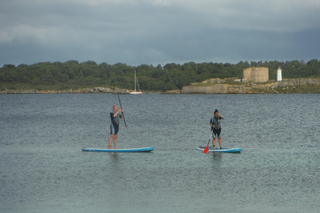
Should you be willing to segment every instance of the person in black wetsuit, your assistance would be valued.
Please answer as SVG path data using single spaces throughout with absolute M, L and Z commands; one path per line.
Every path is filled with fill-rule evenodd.
M 110 113 L 111 124 L 110 125 L 110 133 L 111 135 L 109 140 L 109 144 L 108 148 L 111 149 L 112 145 L 112 141 L 113 141 L 115 150 L 116 149 L 118 149 L 117 146 L 117 139 L 118 135 L 117 134 L 119 130 L 119 124 L 120 118 L 123 118 L 123 115 L 120 113 L 124 111 L 122 109 L 118 109 L 118 106 L 114 105 L 116 106 L 113 106 L 113 112 Z
M 224 116 L 220 115 L 219 114 L 218 110 L 216 109 L 214 112 L 214 117 L 210 119 L 210 123 L 212 131 L 214 132 L 212 133 L 213 139 L 213 149 L 215 149 L 216 138 L 218 135 L 218 138 L 220 149 L 224 149 L 222 148 L 221 135 L 221 123 L 220 125 L 221 119 L 224 119 Z

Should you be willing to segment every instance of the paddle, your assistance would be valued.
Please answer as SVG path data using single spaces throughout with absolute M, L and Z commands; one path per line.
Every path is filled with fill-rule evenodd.
M 203 152 L 204 153 L 206 153 L 206 155 L 209 151 L 209 144 L 211 139 L 211 135 L 208 141 L 208 143 L 206 147 Z
M 122 106 L 120 98 L 119 93 L 117 93 L 120 105 L 120 106 L 122 110 Z M 122 112 L 123 119 L 124 119 L 125 126 L 128 130 L 126 123 L 124 115 L 124 112 Z

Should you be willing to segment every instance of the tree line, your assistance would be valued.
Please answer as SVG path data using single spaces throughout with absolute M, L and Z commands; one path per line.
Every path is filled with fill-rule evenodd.
M 183 86 L 188 85 L 193 82 L 200 82 L 210 78 L 242 78 L 243 70 L 250 67 L 262 66 L 269 68 L 269 80 L 276 79 L 276 74 L 278 67 L 282 67 L 282 72 L 283 78 L 295 78 L 320 77 L 320 60 L 314 59 L 307 62 L 299 60 L 282 62 L 280 61 L 261 61 L 255 62 L 241 61 L 237 64 L 225 63 L 199 63 L 191 62 L 183 64 L 170 63 L 163 66 L 160 65 L 156 66 L 143 64 L 138 66 L 130 66 L 123 63 L 119 63 L 112 65 L 105 63 L 98 64 L 94 61 L 80 62 L 73 60 L 65 62 L 43 62 L 30 65 L 22 64 L 18 66 L 7 64 L 0 68 L 0 89 L 5 89 L 4 86 L 21 85 L 30 88 L 43 88 L 44 86 L 53 88 L 57 85 L 64 88 L 72 88 L 104 86 L 113 86 L 128 89 L 134 89 L 134 80 L 133 74 L 136 69 L 139 86 L 142 90 L 157 91 L 163 91 L 177 89 L 182 89 Z

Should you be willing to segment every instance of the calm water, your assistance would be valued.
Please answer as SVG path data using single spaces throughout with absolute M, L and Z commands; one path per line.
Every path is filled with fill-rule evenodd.
M 244 212 L 320 212 L 320 95 L 171 95 L 147 94 L 140 96 L 120 96 L 125 113 L 128 130 L 121 124 L 118 141 L 118 147 L 128 148 L 153 146 L 155 150 L 151 153 L 125 153 L 115 154 L 81 152 L 82 147 L 107 147 L 109 122 L 109 115 L 114 104 L 118 104 L 118 97 L 110 94 L 39 94 L 35 95 L 0 95 L 0 212 Z M 244 150 L 239 154 L 204 154 L 194 149 L 199 145 L 206 145 L 210 135 L 209 120 L 216 108 L 225 116 L 222 125 L 223 143 L 224 147 L 240 147 Z

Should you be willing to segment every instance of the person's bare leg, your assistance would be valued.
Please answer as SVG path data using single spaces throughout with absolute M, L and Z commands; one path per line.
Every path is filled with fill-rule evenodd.
M 115 135 L 113 134 L 111 134 L 109 141 L 109 143 L 108 148 L 111 149 L 112 147 L 112 142 L 114 138 Z
M 114 144 L 114 148 L 117 149 L 118 149 L 117 146 L 117 139 L 118 135 L 114 135 L 114 141 L 113 139 Z
M 222 141 L 221 137 L 218 137 L 218 138 L 220 149 L 224 149 L 222 147 Z
M 215 148 L 216 138 L 217 137 L 213 138 L 213 145 L 212 146 L 214 151 Z

